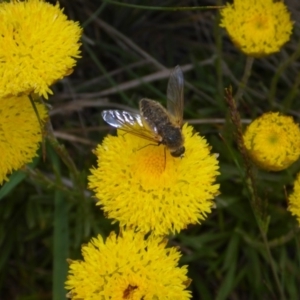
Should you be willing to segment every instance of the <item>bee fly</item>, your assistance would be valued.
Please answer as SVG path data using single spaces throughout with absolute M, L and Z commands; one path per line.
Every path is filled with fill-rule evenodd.
M 171 155 L 175 157 L 183 157 L 185 151 L 184 142 L 184 138 L 182 134 L 183 112 L 183 101 L 184 79 L 183 74 L 179 66 L 176 66 L 170 76 L 167 89 L 167 109 L 164 108 L 159 102 L 145 98 L 139 101 L 139 108 L 140 114 L 132 113 L 126 111 L 116 110 L 106 110 L 102 112 L 102 116 L 105 121 L 112 126 L 120 129 L 126 132 L 156 143 L 165 145 L 169 150 Z

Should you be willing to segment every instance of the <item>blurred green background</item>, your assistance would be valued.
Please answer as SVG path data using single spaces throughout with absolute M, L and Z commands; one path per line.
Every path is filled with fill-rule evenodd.
M 170 239 L 170 245 L 178 246 L 182 252 L 181 264 L 188 264 L 193 299 L 284 299 L 277 290 L 282 289 L 285 299 L 300 299 L 300 270 L 299 231 L 297 222 L 287 211 L 287 196 L 292 188 L 293 179 L 300 168 L 299 161 L 285 171 L 274 173 L 259 171 L 255 175 L 259 194 L 266 207 L 266 216 L 270 219 L 266 247 L 249 203 L 242 160 L 235 143 L 227 106 L 224 97 L 224 88 L 231 86 L 236 91 L 244 71 L 246 57 L 235 48 L 223 29 L 219 27 L 219 13 L 216 9 L 192 11 L 172 11 L 141 9 L 121 6 L 98 0 L 58 1 L 70 19 L 79 21 L 83 28 L 82 47 L 82 56 L 72 74 L 53 86 L 54 94 L 47 103 L 51 105 L 50 115 L 55 135 L 66 148 L 79 170 L 78 174 L 70 173 L 51 146 L 46 144 L 46 158 L 39 156 L 25 173 L 20 171 L 13 174 L 9 183 L 3 186 L 0 191 L 0 299 L 7 300 L 63 299 L 66 292 L 62 290 L 67 268 L 65 257 L 80 259 L 80 246 L 99 233 L 105 236 L 118 227 L 105 218 L 87 187 L 87 176 L 96 159 L 92 151 L 105 135 L 114 132 L 101 118 L 101 110 L 109 108 L 129 110 L 137 109 L 139 100 L 144 97 L 155 99 L 165 104 L 166 88 L 170 69 L 179 64 L 185 75 L 185 120 L 193 125 L 209 142 L 214 153 L 219 153 L 221 194 L 216 198 L 216 207 L 201 225 L 191 226 Z M 296 0 L 285 1 L 295 22 L 291 39 L 278 54 L 255 60 L 251 77 L 239 107 L 244 126 L 265 111 L 279 111 L 292 115 L 299 123 L 300 45 L 300 2 Z M 132 1 L 121 2 L 139 5 L 178 7 L 187 6 L 222 5 L 222 1 Z

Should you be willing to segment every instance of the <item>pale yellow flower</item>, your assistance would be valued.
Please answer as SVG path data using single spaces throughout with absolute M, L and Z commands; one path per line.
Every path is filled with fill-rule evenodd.
M 288 209 L 291 213 L 293 215 L 296 217 L 299 224 L 300 226 L 300 172 L 295 179 L 293 191 L 289 197 L 288 202 L 289 202 Z
M 55 7 L 49 3 L 39 0 L 28 0 L 26 1 L 0 2 L 0 75 L 1 79 L 0 84 L 0 98 L 35 93 L 48 98 L 48 94 L 53 94 L 49 87 L 56 81 L 70 74 L 80 53 L 79 49 L 80 45 L 79 41 L 81 34 L 81 29 L 78 23 L 68 20 L 59 7 L 58 1 Z
M 13 97 L 1 100 L 0 117 L 0 151 L 1 155 L 0 164 L 0 186 L 4 180 L 8 180 L 7 175 L 20 168 L 24 165 L 31 162 L 33 158 L 37 155 L 37 151 L 42 140 L 41 125 L 31 103 L 29 98 L 25 95 L 20 97 Z M 47 116 L 47 112 L 43 104 L 35 103 L 41 121 L 43 122 Z
M 288 167 L 298 159 L 300 154 L 300 133 L 299 126 L 293 121 L 292 117 L 280 115 L 279 113 L 266 113 L 254 120 L 248 127 L 244 135 L 244 142 L 250 156 L 257 165 L 263 169 L 274 171 L 279 171 Z
M 221 15 L 222 17 L 220 26 L 225 28 L 234 43 L 241 51 L 250 56 L 259 57 L 271 54 L 279 51 L 284 44 L 289 40 L 292 32 L 293 24 L 290 18 L 290 14 L 282 1 L 264 0 L 234 0 L 233 4 L 227 4 L 225 8 L 221 10 Z

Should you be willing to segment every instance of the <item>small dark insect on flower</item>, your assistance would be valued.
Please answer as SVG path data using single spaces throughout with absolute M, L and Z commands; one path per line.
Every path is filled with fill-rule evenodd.
M 123 294 L 123 299 L 130 299 L 131 297 L 131 295 L 132 291 L 133 291 L 138 288 L 137 286 L 133 286 L 129 284 L 127 288 L 125 290 Z

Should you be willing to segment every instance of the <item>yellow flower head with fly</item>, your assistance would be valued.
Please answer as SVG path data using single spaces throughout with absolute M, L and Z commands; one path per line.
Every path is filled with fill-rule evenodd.
M 213 199 L 219 192 L 219 185 L 214 182 L 218 173 L 218 162 L 216 156 L 210 152 L 210 148 L 205 139 L 198 134 L 193 132 L 193 128 L 186 124 L 181 128 L 183 109 L 183 93 L 184 81 L 181 69 L 177 67 L 171 75 L 167 89 L 168 106 L 166 111 L 158 102 L 147 99 L 140 100 L 140 114 L 111 110 L 103 112 L 103 117 L 106 122 L 118 128 L 118 136 L 109 136 L 105 138 L 102 144 L 94 151 L 98 159 L 96 168 L 91 169 L 92 174 L 89 178 L 89 187 L 94 190 L 98 199 L 98 205 L 101 205 L 108 217 L 120 222 L 120 226 L 131 227 L 146 233 L 150 231 L 158 235 L 164 235 L 177 232 L 185 228 L 190 224 L 200 223 L 211 210 L 214 205 Z

